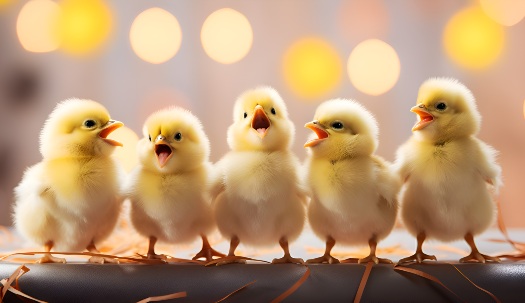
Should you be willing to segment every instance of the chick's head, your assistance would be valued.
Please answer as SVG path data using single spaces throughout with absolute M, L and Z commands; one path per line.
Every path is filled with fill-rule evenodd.
M 234 121 L 228 130 L 228 143 L 231 149 L 236 151 L 247 150 L 274 151 L 288 149 L 293 142 L 293 138 L 295 131 L 293 123 L 289 120 L 286 105 L 275 89 L 268 87 L 261 87 L 247 91 L 240 95 L 235 104 L 233 113 L 234 117 Z
M 417 99 L 417 105 L 410 110 L 418 115 L 418 120 L 412 129 L 416 135 L 425 140 L 429 140 L 438 143 L 443 143 L 453 139 L 473 135 L 477 133 L 479 129 L 481 121 L 481 117 L 477 109 L 475 100 L 470 90 L 465 86 L 456 80 L 449 78 L 431 78 L 423 83 L 420 88 Z
M 378 126 L 376 121 L 372 114 L 356 101 L 344 99 L 334 99 L 325 102 L 318 106 L 314 116 L 314 120 L 304 125 L 313 131 L 308 140 L 304 146 L 308 148 L 313 156 L 326 158 L 335 161 L 347 158 L 366 155 L 371 155 L 377 147 L 378 143 Z
M 171 107 L 154 113 L 147 118 L 143 128 L 143 138 L 139 140 L 137 147 L 140 160 L 143 166 L 149 170 L 167 173 L 173 173 L 183 171 L 190 170 L 201 165 L 208 160 L 210 151 L 209 141 L 205 133 L 200 120 L 189 111 L 178 107 Z
M 40 136 L 40 151 L 44 158 L 48 158 L 70 156 L 76 157 L 91 156 L 109 156 L 113 151 L 115 146 L 122 146 L 121 143 L 107 138 L 108 135 L 119 127 L 123 126 L 122 122 L 111 120 L 110 116 L 106 108 L 95 101 L 82 99 L 68 99 L 58 104 L 49 116 L 42 129 Z

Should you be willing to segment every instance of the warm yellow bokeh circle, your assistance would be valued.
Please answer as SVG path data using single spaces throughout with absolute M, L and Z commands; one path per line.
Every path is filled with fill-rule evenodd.
M 494 64 L 501 55 L 503 51 L 505 43 L 505 34 L 502 26 L 487 16 L 479 6 L 473 6 L 462 10 L 457 13 L 450 19 L 445 28 L 443 36 L 444 46 L 447 54 L 456 63 L 466 68 L 477 70 L 484 69 Z
M 180 26 L 176 18 L 170 13 L 163 9 L 155 7 L 145 10 L 135 18 L 130 30 L 130 40 L 131 46 L 136 55 L 145 61 L 156 64 L 165 62 L 173 57 L 178 51 L 181 45 L 182 38 L 182 34 Z
M 385 42 L 377 39 L 370 39 L 362 42 L 353 49 L 347 61 L 347 70 L 351 83 L 360 91 L 367 94 L 375 96 L 380 95 L 390 90 L 398 81 L 400 73 L 400 60 L 394 48 Z
M 56 34 L 55 29 L 57 19 L 60 13 L 60 7 L 56 2 L 49 0 L 29 0 L 22 8 L 17 18 L 16 29 L 18 38 L 23 48 L 28 51 L 33 52 L 48 52 L 56 50 L 59 46 L 59 40 Z
M 512 26 L 516 24 L 522 20 L 525 16 L 525 0 L 480 0 L 481 7 L 486 14 L 494 20 L 499 23 L 506 26 Z
M 130 172 L 138 163 L 137 144 L 139 138 L 135 132 L 129 128 L 124 126 L 109 134 L 109 138 L 118 141 L 124 145 L 121 147 L 117 147 L 114 152 L 113 155 L 121 165 L 126 172 Z
M 220 63 L 229 64 L 237 62 L 246 56 L 252 47 L 253 39 L 253 35 L 252 28 L 249 21 L 244 15 L 237 11 L 229 8 L 224 8 L 216 11 L 209 15 L 203 24 L 201 31 L 201 42 L 204 50 L 209 57 Z
M 13 0 L 0 0 L 0 9 L 4 8 L 2 7 L 6 7 L 11 4 L 12 4 Z
M 342 62 L 338 53 L 334 47 L 326 41 L 320 38 L 314 37 L 308 37 L 300 40 L 291 45 L 284 55 L 283 62 L 283 71 L 285 80 L 289 87 L 298 95 L 305 98 L 316 98 L 321 97 L 328 93 L 337 87 L 340 82 L 342 73 Z
M 104 1 L 100 0 L 64 0 L 60 2 L 62 11 L 59 17 L 57 30 L 61 41 L 61 48 L 66 52 L 77 55 L 83 55 L 94 51 L 101 47 L 107 40 L 111 32 L 113 23 L 111 11 Z

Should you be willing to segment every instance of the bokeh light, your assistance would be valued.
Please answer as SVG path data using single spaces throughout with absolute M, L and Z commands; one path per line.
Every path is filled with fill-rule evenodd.
M 58 31 L 61 42 L 61 48 L 67 52 L 76 55 L 84 55 L 92 52 L 100 48 L 110 35 L 112 28 L 113 21 L 111 12 L 108 6 L 101 0 L 64 0 L 60 3 L 62 10 L 58 22 Z
M 5 7 L 10 6 L 8 5 L 12 4 L 13 0 L 0 0 L 0 10 L 1 10 Z
M 502 25 L 508 26 L 512 26 L 516 24 L 522 20 L 525 16 L 525 1 L 521 0 L 480 0 L 481 6 L 484 12 L 491 18 Z
M 147 62 L 157 64 L 165 62 L 173 57 L 178 51 L 181 45 L 182 35 L 180 26 L 177 20 L 172 14 L 161 8 L 154 7 L 144 11 L 135 18 L 130 30 L 130 40 L 132 48 L 138 57 Z
M 238 61 L 245 57 L 251 48 L 253 40 L 253 35 L 252 28 L 249 21 L 244 15 L 237 11 L 229 8 L 224 8 L 216 11 L 209 15 L 203 24 L 201 32 L 201 40 L 204 50 L 208 56 L 219 63 L 230 64 Z
M 137 144 L 139 138 L 135 132 L 129 128 L 124 126 L 116 130 L 111 133 L 108 138 L 116 140 L 124 145 L 124 146 L 115 148 L 113 155 L 119 162 L 126 172 L 130 172 L 138 163 Z
M 49 0 L 30 0 L 22 8 L 17 18 L 16 29 L 18 38 L 23 48 L 28 51 L 41 53 L 42 52 L 48 52 L 56 50 L 59 46 L 59 40 L 54 30 L 60 11 L 59 5 L 53 1 Z
M 318 98 L 328 93 L 337 87 L 340 82 L 342 73 L 342 62 L 338 53 L 334 47 L 326 41 L 320 38 L 314 37 L 310 37 L 299 40 L 291 45 L 284 55 L 283 62 L 283 71 L 285 80 L 291 89 L 298 95 L 307 98 Z
M 400 60 L 395 50 L 390 45 L 383 41 L 376 39 L 370 39 L 362 42 L 353 49 L 347 61 L 347 70 L 351 83 L 360 91 L 367 94 L 375 96 L 380 95 L 390 90 L 398 81 L 400 73 Z
M 491 19 L 485 14 L 481 8 L 477 6 L 473 6 L 462 10 L 455 14 L 449 21 L 445 28 L 443 36 L 445 50 L 448 55 L 459 65 L 469 69 L 479 70 L 484 69 L 494 64 L 501 54 L 504 48 L 505 40 L 503 27 Z
M 338 21 L 341 34 L 345 37 L 347 41 L 362 41 L 366 39 L 383 37 L 388 33 L 389 15 L 384 0 L 362 0 L 358 1 L 342 1 L 340 10 L 338 12 Z

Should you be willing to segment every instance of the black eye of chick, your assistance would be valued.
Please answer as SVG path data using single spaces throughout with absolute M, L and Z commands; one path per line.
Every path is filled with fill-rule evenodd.
M 436 108 L 437 109 L 441 111 L 446 109 L 447 107 L 447 105 L 445 103 L 441 102 L 439 103 L 435 106 Z
M 152 135 L 148 135 L 149 141 L 151 142 L 152 141 L 151 136 Z
M 244 112 L 244 118 L 247 118 L 247 114 L 248 113 Z
M 174 139 L 177 141 L 181 141 L 182 137 L 182 134 L 179 132 L 175 134 Z
M 334 122 L 331 124 L 332 128 L 337 129 L 343 129 L 343 127 L 344 127 L 342 123 L 337 121 L 338 122 Z
M 84 121 L 83 125 L 88 128 L 93 128 L 96 124 L 97 123 L 93 120 L 89 119 L 89 120 Z
M 275 115 L 276 115 L 276 112 L 274 108 L 272 108 L 271 111 L 272 114 Z

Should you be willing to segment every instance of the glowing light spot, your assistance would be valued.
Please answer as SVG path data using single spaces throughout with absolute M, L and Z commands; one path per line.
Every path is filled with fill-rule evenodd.
M 307 98 L 317 98 L 322 96 L 333 90 L 340 83 L 342 72 L 342 62 L 335 48 L 327 42 L 319 38 L 312 37 L 302 39 L 292 44 L 285 54 L 283 60 L 283 70 L 285 81 L 294 92 L 298 95 Z
M 112 16 L 109 7 L 101 0 L 65 0 L 61 2 L 62 12 L 60 15 L 57 29 L 61 40 L 63 50 L 69 53 L 77 55 L 84 55 L 94 51 L 102 46 L 104 42 L 108 39 L 112 29 Z
M 50 0 L 31 0 L 24 5 L 19 14 L 17 19 L 16 28 L 18 38 L 23 48 L 31 52 L 48 52 L 56 50 L 59 46 L 59 41 L 54 31 L 54 27 L 60 11 L 59 5 Z
M 147 62 L 157 64 L 165 62 L 172 58 L 178 51 L 181 45 L 182 35 L 180 26 L 176 18 L 170 13 L 160 8 L 154 7 L 143 12 L 135 18 L 130 30 L 130 40 L 132 48 L 138 57 Z
M 503 51 L 505 40 L 503 27 L 485 15 L 480 7 L 470 7 L 460 11 L 450 19 L 444 31 L 443 37 L 446 53 L 458 64 L 466 68 L 477 70 L 484 69 L 494 64 Z
M 14 0 L 0 0 L 0 10 L 1 10 L 5 7 L 9 6 L 13 1 Z
M 522 20 L 525 16 L 525 1 L 521 0 L 480 0 L 481 6 L 484 12 L 491 18 L 502 25 L 511 26 L 516 24 Z
M 127 127 L 124 126 L 112 132 L 108 137 L 108 138 L 116 140 L 122 143 L 124 146 L 115 148 L 113 155 L 127 172 L 130 172 L 138 163 L 137 147 L 137 143 L 139 139 L 137 135 L 134 131 Z
M 382 94 L 390 90 L 398 81 L 400 73 L 400 62 L 396 51 L 388 44 L 380 40 L 374 39 L 370 39 L 362 42 L 355 47 L 348 58 L 347 65 L 347 70 L 351 83 L 360 91 L 367 94 L 375 96 Z
M 203 24 L 201 32 L 201 40 L 204 50 L 208 56 L 219 63 L 230 64 L 238 61 L 245 57 L 251 48 L 253 40 L 253 34 L 251 26 L 247 18 L 239 12 L 229 8 L 224 8 L 214 12 L 207 18 Z

